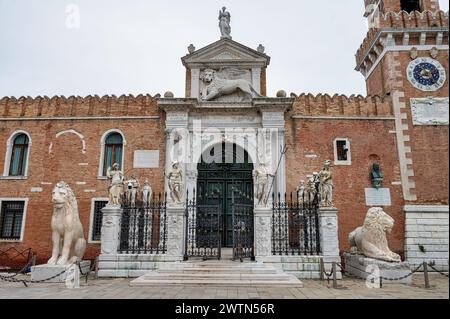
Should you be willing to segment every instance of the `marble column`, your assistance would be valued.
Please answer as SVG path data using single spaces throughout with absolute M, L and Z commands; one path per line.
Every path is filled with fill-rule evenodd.
M 106 255 L 112 256 L 117 255 L 120 243 L 121 218 L 122 214 L 122 209 L 120 206 L 108 205 L 102 209 L 102 214 L 101 243 L 101 255 L 105 256 Z
M 319 209 L 320 240 L 321 249 L 325 266 L 325 270 L 328 272 L 331 270 L 332 262 L 340 263 L 341 261 L 339 253 L 338 223 L 338 210 L 333 207 L 324 207 Z M 339 267 L 337 267 L 337 276 L 340 280 L 342 277 Z
M 261 258 L 268 257 L 272 255 L 272 225 L 271 221 L 272 215 L 272 210 L 271 206 L 265 207 L 260 207 L 256 206 L 254 210 L 254 232 L 255 252 L 256 262 Z

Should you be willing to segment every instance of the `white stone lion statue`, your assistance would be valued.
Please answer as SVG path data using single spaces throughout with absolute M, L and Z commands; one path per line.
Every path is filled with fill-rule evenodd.
M 52 255 L 47 264 L 52 264 L 65 265 L 74 263 L 82 260 L 86 247 L 86 241 L 84 238 L 83 228 L 79 218 L 77 201 L 74 193 L 67 183 L 61 181 L 55 185 L 52 195 L 53 208 L 53 213 L 51 222 L 52 236 Z
M 384 212 L 382 208 L 376 207 L 368 210 L 363 226 L 359 227 L 349 234 L 349 240 L 351 247 L 351 253 L 358 254 L 362 254 L 367 257 L 390 262 L 401 262 L 401 257 L 389 249 L 387 240 L 386 233 L 390 233 L 394 225 L 394 219 L 386 213 Z
M 201 95 L 202 100 L 206 101 L 210 101 L 215 99 L 223 95 L 228 95 L 240 90 L 244 93 L 252 97 L 262 97 L 253 87 L 249 82 L 243 79 L 225 79 L 219 78 L 215 70 L 209 69 L 205 69 L 200 78 L 207 86 L 206 86 Z

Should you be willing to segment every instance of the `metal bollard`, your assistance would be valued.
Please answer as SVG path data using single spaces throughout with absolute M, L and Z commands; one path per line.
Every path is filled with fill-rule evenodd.
M 428 289 L 430 288 L 429 278 L 428 269 L 428 264 L 425 262 L 423 262 L 424 274 L 425 288 Z
M 337 277 L 336 266 L 336 262 L 332 262 L 332 267 L 333 283 L 333 288 L 336 289 L 338 288 L 337 283 Z

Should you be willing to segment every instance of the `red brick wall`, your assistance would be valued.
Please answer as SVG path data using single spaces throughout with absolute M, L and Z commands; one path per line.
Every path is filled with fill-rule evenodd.
M 372 161 L 370 157 L 376 154 L 380 159 L 381 166 L 385 176 L 384 187 L 391 189 L 392 206 L 384 209 L 394 218 L 396 223 L 392 233 L 389 237 L 390 247 L 395 251 L 402 254 L 404 249 L 404 219 L 402 189 L 400 185 L 391 185 L 391 183 L 400 181 L 400 175 L 396 144 L 396 136 L 389 132 L 395 130 L 395 124 L 393 120 L 338 120 L 308 119 L 292 119 L 287 122 L 286 129 L 286 140 L 289 148 L 286 156 L 287 178 L 287 191 L 295 190 L 300 180 L 307 180 L 306 175 L 316 171 L 320 171 L 324 160 L 331 159 L 334 163 L 334 154 L 333 141 L 337 138 L 348 138 L 350 141 L 352 166 L 337 166 L 332 164 L 333 179 L 335 187 L 333 196 L 335 204 L 339 211 L 339 246 L 342 251 L 349 251 L 348 234 L 356 228 L 362 225 L 368 209 L 365 202 L 365 188 L 371 187 L 369 176 Z
M 51 194 L 53 187 L 58 181 L 63 180 L 69 184 L 77 196 L 80 219 L 83 225 L 85 238 L 88 238 L 90 223 L 91 199 L 95 197 L 107 197 L 108 180 L 97 179 L 100 159 L 100 143 L 102 135 L 110 129 L 119 129 L 124 133 L 126 142 L 125 148 L 124 169 L 127 178 L 133 173 L 140 178 L 141 185 L 148 178 L 155 193 L 164 191 L 163 169 L 165 161 L 165 149 L 164 126 L 163 118 L 137 119 L 110 119 L 97 120 L 41 120 L 1 121 L 0 133 L 0 167 L 3 172 L 6 147 L 6 141 L 14 131 L 19 129 L 27 131 L 31 135 L 32 143 L 29 154 L 28 171 L 28 178 L 24 180 L 0 180 L 0 197 L 17 197 L 29 199 L 26 215 L 25 228 L 23 242 L 15 246 L 21 249 L 32 247 L 38 254 L 38 262 L 46 262 L 51 252 L 51 232 L 50 227 L 52 211 Z M 132 169 L 134 150 L 160 150 L 160 169 Z M 83 135 L 86 143 L 86 153 L 82 154 L 82 144 L 80 138 L 73 134 L 65 134 L 57 138 L 56 133 L 72 129 Z M 155 116 L 164 115 L 157 111 L 156 100 L 150 100 L 140 106 Z M 89 244 L 84 258 L 93 259 L 99 252 L 100 244 Z M 114 98 L 108 108 L 117 108 L 124 115 L 124 107 L 115 105 Z M 31 103 L 26 107 L 30 111 L 38 109 L 37 103 Z M 43 191 L 38 193 L 31 193 L 31 187 L 42 187 Z M 79 114 L 81 109 L 89 109 L 88 104 L 77 107 L 75 113 Z M 13 244 L 6 242 L 0 242 L 0 250 Z M 16 105 L 9 110 L 20 109 Z M 49 154 L 49 146 L 52 142 L 52 150 Z M 77 185 L 77 182 L 85 182 L 85 185 Z M 103 108 L 95 102 L 97 109 Z M 95 192 L 85 192 L 85 190 L 95 190 Z M 88 165 L 79 165 L 79 163 L 88 163 Z

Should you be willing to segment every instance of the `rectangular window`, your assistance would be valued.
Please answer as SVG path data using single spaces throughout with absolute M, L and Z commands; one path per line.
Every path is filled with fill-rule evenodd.
M 339 138 L 334 141 L 334 149 L 335 165 L 351 165 L 351 164 L 350 141 L 348 139 L 344 138 Z
M 102 212 L 101 209 L 105 207 L 108 202 L 109 201 L 94 201 L 93 206 L 92 230 L 91 237 L 91 241 L 100 241 L 101 239 L 102 216 Z
M 338 159 L 336 160 L 341 161 L 347 161 L 348 157 L 347 156 L 347 150 L 348 152 L 347 146 L 347 142 L 344 140 L 338 140 L 336 143 Z
M 1 204 L 0 229 L 0 239 L 6 239 L 15 240 L 20 239 L 21 235 L 25 201 L 2 201 Z

